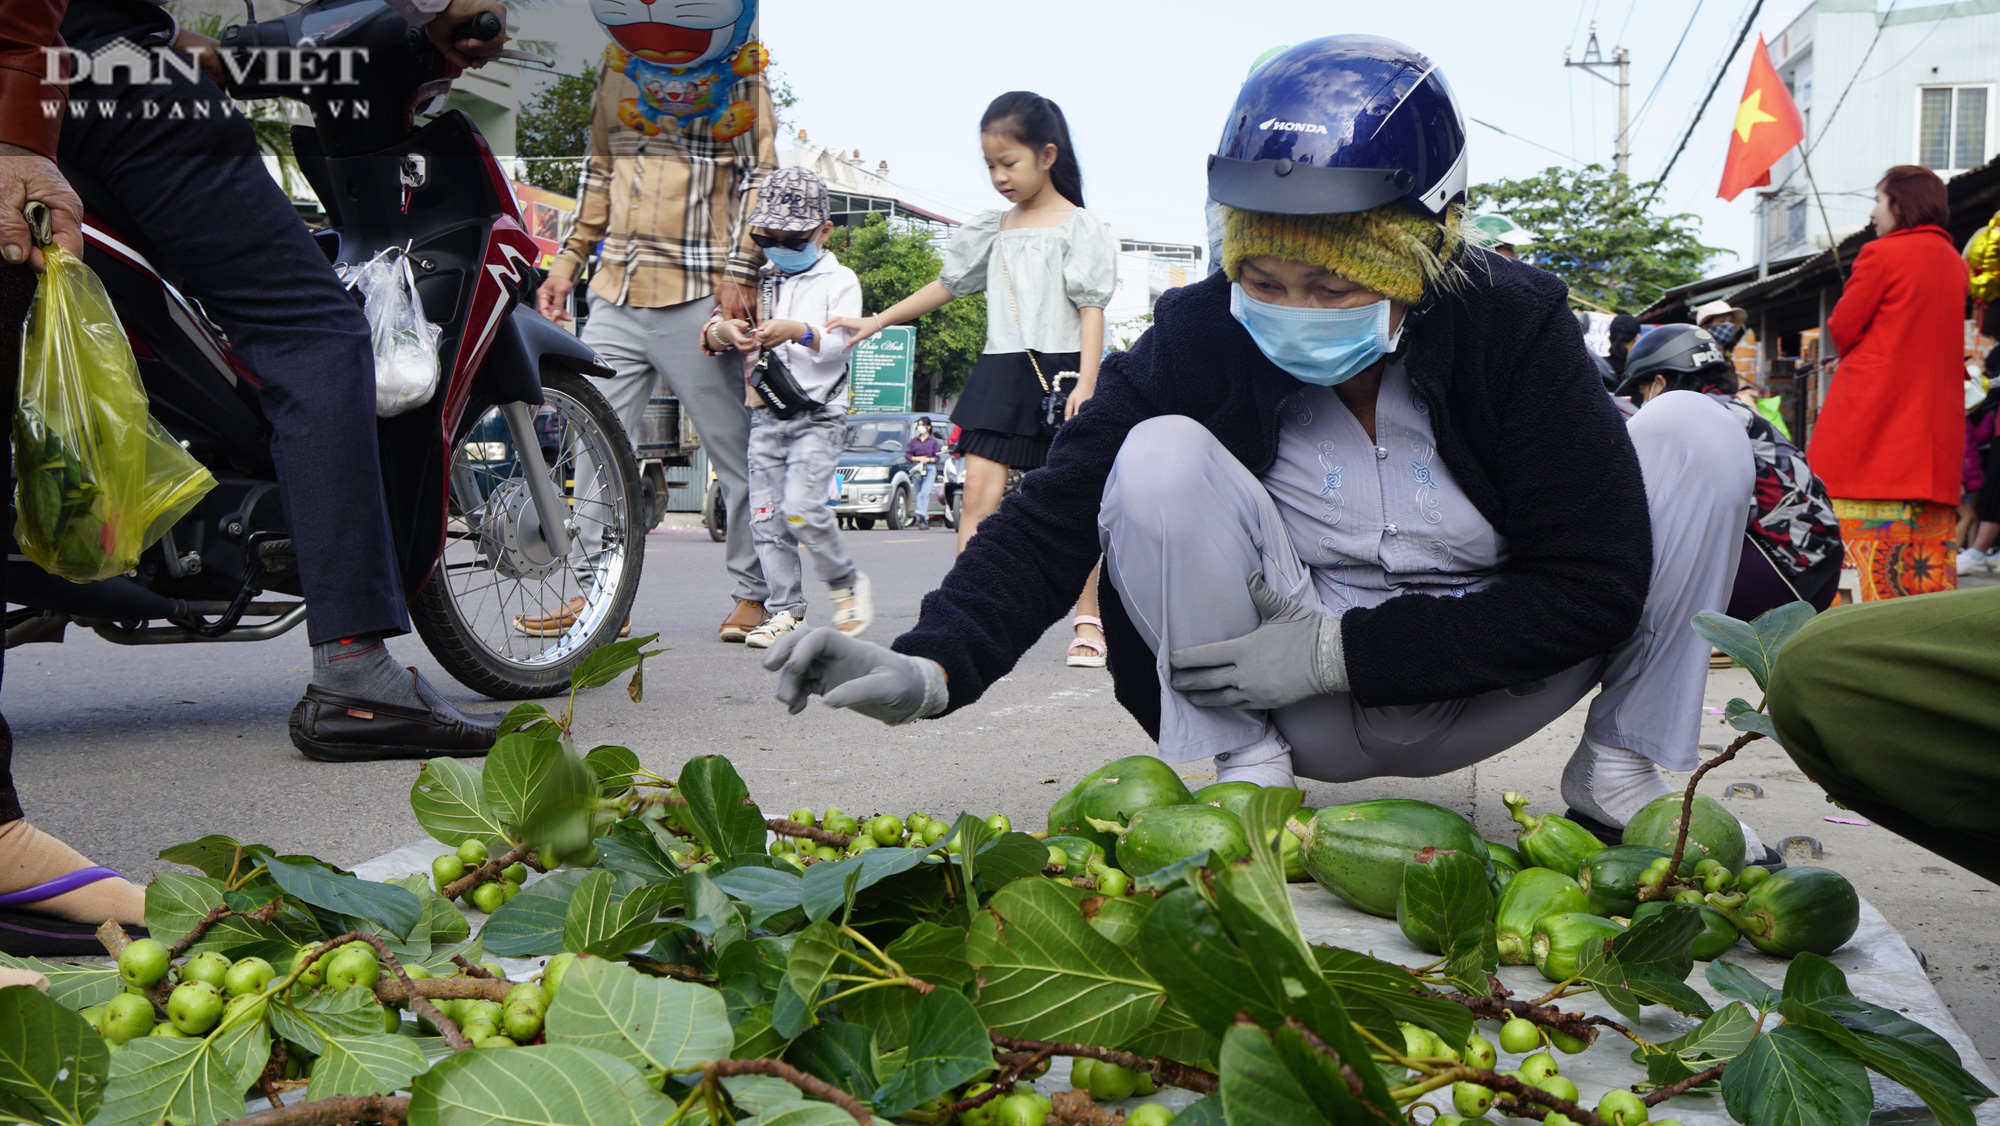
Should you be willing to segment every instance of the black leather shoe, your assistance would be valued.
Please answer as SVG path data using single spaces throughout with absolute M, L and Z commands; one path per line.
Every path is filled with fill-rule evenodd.
M 289 726 L 292 742 L 305 756 L 319 761 L 340 762 L 426 759 L 436 757 L 476 757 L 484 755 L 496 741 L 500 717 L 475 717 L 466 715 L 441 698 L 413 668 L 414 688 L 425 709 L 366 700 L 311 684 L 291 715 Z

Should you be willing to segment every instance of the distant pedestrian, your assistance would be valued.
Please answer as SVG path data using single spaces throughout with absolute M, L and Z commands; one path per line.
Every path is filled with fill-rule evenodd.
M 1840 357 L 1809 445 L 1809 458 L 1833 496 L 1849 564 L 1857 570 L 1862 602 L 1956 588 L 1956 507 L 1960 499 L 1964 432 L 1963 367 L 1964 310 L 1970 274 L 1943 225 L 1949 215 L 1945 186 L 1930 169 L 1910 165 L 1892 167 L 1876 187 L 1875 240 L 1862 247 L 1827 327 Z
M 919 479 L 916 485 L 916 529 L 929 531 L 929 506 L 943 454 L 942 444 L 933 434 L 930 419 L 920 416 L 916 422 L 916 435 L 906 443 L 905 456 L 912 462 Z
M 1967 548 L 1958 553 L 1956 571 L 1961 575 L 1980 571 L 1991 572 L 2000 568 L 2000 439 L 2000 392 L 2000 345 L 1990 350 L 1984 360 L 1989 389 L 1983 399 L 1967 414 L 1966 488 L 1974 519 L 1969 530 Z M 2000 305 L 1988 306 L 1984 330 L 1989 336 L 2000 329 Z
M 1104 309 L 1116 284 L 1116 255 L 1102 222 L 1084 209 L 1081 171 L 1063 112 L 1051 99 L 1017 90 L 994 99 L 981 118 L 981 142 L 993 187 L 1014 206 L 977 215 L 953 234 L 939 279 L 879 314 L 837 325 L 858 332 L 856 340 L 929 313 L 958 297 L 989 292 L 986 346 L 953 412 L 953 422 L 965 430 L 956 447 L 964 454 L 966 470 L 958 535 L 961 552 L 984 518 L 1000 507 L 1010 469 L 1031 470 L 1045 465 L 1058 425 L 1075 415 L 1094 392 L 1103 349 Z M 1070 664 L 1103 667 L 1106 653 L 1096 599 L 1097 572 L 1093 570 L 1077 603 Z
M 751 235 L 767 260 L 759 275 L 757 323 L 716 313 L 701 333 L 704 350 L 718 355 L 730 347 L 747 352 L 764 350 L 783 368 L 762 377 L 805 397 L 803 407 L 783 418 L 753 385 L 749 388 L 748 493 L 752 537 L 769 591 L 769 618 L 747 633 L 747 646 L 763 649 L 807 620 L 800 546 L 810 554 L 835 606 L 831 625 L 845 634 L 859 635 L 872 623 L 873 609 L 868 577 L 857 569 L 826 502 L 836 463 L 845 446 L 848 399 L 847 357 L 851 334 L 831 325 L 860 312 L 861 294 L 858 277 L 823 246 L 832 229 L 826 185 L 810 170 L 790 167 L 771 175 L 749 220 Z
M 1531 245 L 1535 240 L 1534 236 L 1505 215 L 1491 212 L 1468 220 L 1466 232 L 1468 240 L 1505 257 L 1519 259 L 1519 248 Z

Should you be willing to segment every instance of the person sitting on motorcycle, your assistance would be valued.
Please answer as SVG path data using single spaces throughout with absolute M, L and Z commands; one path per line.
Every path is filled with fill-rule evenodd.
M 81 255 L 81 205 L 51 157 L 102 186 L 130 219 L 150 259 L 201 305 L 256 377 L 308 611 L 314 673 L 290 723 L 293 743 L 310 758 L 337 761 L 482 755 L 495 739 L 497 721 L 462 715 L 416 673 L 390 658 L 384 638 L 407 632 L 410 623 L 377 460 L 373 354 L 368 323 L 265 165 L 263 151 L 243 114 L 214 83 L 213 41 L 180 29 L 172 16 L 150 0 L 8 0 L 0 24 L 0 254 L 15 264 L 36 256 L 20 214 L 26 200 L 42 200 L 55 212 L 56 243 Z M 58 42 L 58 32 L 78 58 L 121 39 L 143 50 L 193 53 L 211 75 L 190 80 L 178 64 L 156 61 L 151 76 L 123 66 L 82 77 L 69 113 L 60 112 L 64 88 L 45 82 L 44 48 Z M 454 41 L 451 30 L 485 12 L 506 16 L 499 0 L 391 0 L 454 65 L 479 65 L 499 51 L 506 39 Z
M 1462 113 L 1442 75 L 1417 51 L 1377 36 L 1339 35 L 1292 46 L 1251 74 L 1209 167 L 1210 196 L 1227 208 L 1220 273 L 1160 297 L 1152 326 L 1131 351 L 1107 358 L 1095 395 L 1056 436 L 1048 460 L 985 523 L 893 649 L 822 628 L 784 638 L 764 662 L 779 673 L 778 698 L 797 712 L 811 695 L 890 723 L 944 714 L 978 700 L 1058 618 L 1101 550 L 1115 694 L 1176 765 L 1212 756 L 1220 779 L 1270 784 L 1443 774 L 1501 754 L 1597 692 L 1561 788 L 1573 807 L 1614 829 L 1668 787 L 1657 770 L 1695 766 L 1709 651 L 1688 623 L 1728 601 L 1754 478 L 1748 437 L 1721 406 L 1691 391 L 1662 394 L 1625 423 L 1603 389 L 1555 276 L 1467 244 L 1461 225 L 1467 172 Z

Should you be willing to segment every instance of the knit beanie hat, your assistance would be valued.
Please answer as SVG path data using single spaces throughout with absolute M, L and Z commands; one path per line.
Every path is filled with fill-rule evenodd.
M 1427 290 L 1449 280 L 1452 260 L 1462 243 L 1461 208 L 1453 206 L 1441 222 L 1394 203 L 1363 212 L 1319 215 L 1289 215 L 1225 208 L 1222 266 L 1230 280 L 1238 280 L 1242 261 L 1248 257 L 1269 256 L 1309 263 L 1409 306 L 1419 303 Z

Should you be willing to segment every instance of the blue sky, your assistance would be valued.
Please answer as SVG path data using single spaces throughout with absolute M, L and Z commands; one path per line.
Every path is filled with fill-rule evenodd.
M 976 134 L 978 115 L 994 94 L 1023 87 L 1050 96 L 1064 106 L 1084 168 L 1088 204 L 1127 236 L 1200 243 L 1205 160 L 1248 64 L 1269 47 L 1339 32 L 1377 33 L 1411 44 L 1439 63 L 1469 114 L 1517 136 L 1469 123 L 1473 181 L 1527 175 L 1567 160 L 1612 162 L 1617 100 L 1613 86 L 1561 65 L 1566 45 L 1579 57 L 1594 15 L 1605 56 L 1619 43 L 1632 50 L 1634 113 L 1653 89 L 1684 27 L 1692 31 L 1633 133 L 1633 172 L 1643 180 L 1658 175 L 1752 0 L 1687 0 L 1520 0 L 1506 5 L 1468 0 L 1397 0 L 1389 3 L 1180 0 L 1014 0 L 1006 5 L 939 0 L 763 0 L 760 26 L 776 66 L 801 98 L 792 116 L 817 143 L 860 150 L 868 167 L 883 159 L 910 199 L 960 218 L 1003 203 L 987 185 Z M 1766 0 L 1752 37 L 1733 63 L 1667 185 L 1666 206 L 1699 216 L 1705 241 L 1750 258 L 1752 195 L 1727 204 L 1714 196 L 1755 33 L 1772 36 L 1805 8 L 1805 0 Z M 558 39 L 573 70 L 606 42 L 582 0 L 561 0 L 518 15 L 523 33 Z M 1725 253 L 1716 268 L 1729 268 L 1739 261 Z

